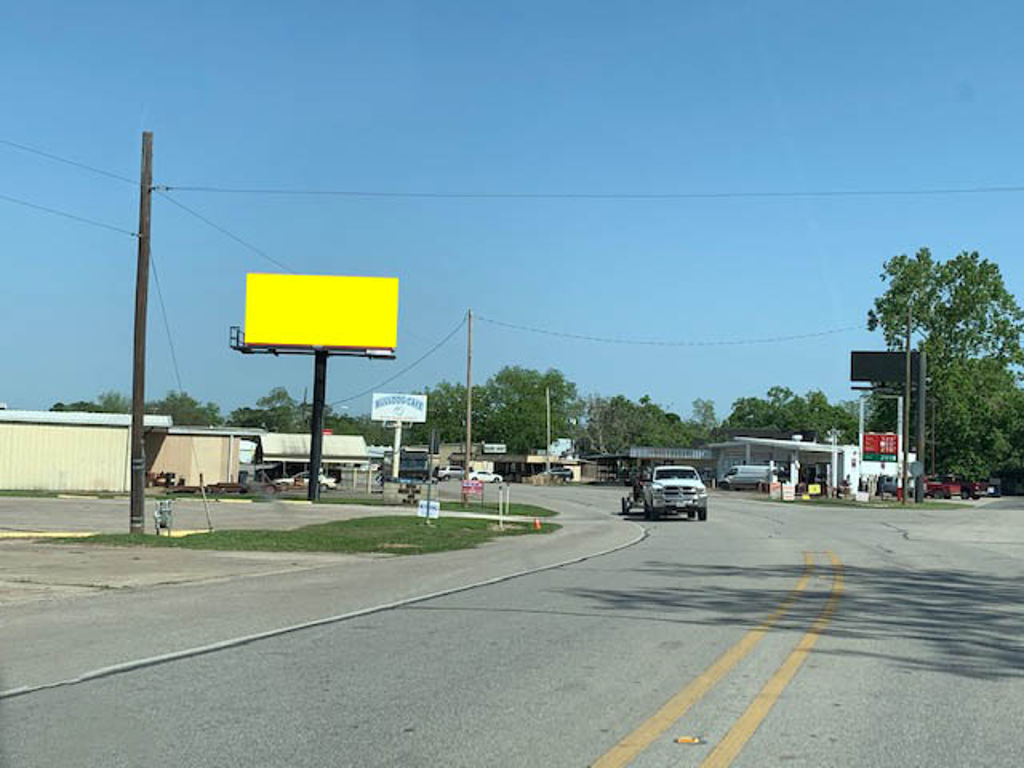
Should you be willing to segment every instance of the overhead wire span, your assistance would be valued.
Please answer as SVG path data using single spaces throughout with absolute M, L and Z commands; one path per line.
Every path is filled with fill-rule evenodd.
M 466 323 L 466 317 L 464 316 L 459 322 L 448 334 L 412 363 L 386 379 L 359 393 L 331 402 L 332 406 L 353 401 L 372 393 L 401 377 L 424 361 L 447 343 Z
M 807 333 L 756 338 L 728 340 L 664 340 L 616 338 L 556 331 L 500 321 L 478 315 L 477 320 L 497 326 L 541 335 L 600 343 L 637 346 L 689 347 L 738 346 L 777 343 L 807 339 L 866 329 L 865 323 Z
M 150 265 L 156 290 L 168 343 L 179 394 L 185 393 L 170 326 L 158 273 L 155 256 L 150 252 Z M 209 531 L 214 531 L 204 484 L 200 482 L 199 484 Z M 191 451 L 196 470 L 201 476 L 200 463 L 194 439 L 189 439 Z
M 920 187 L 885 189 L 781 190 L 737 190 L 697 192 L 620 192 L 600 193 L 578 192 L 455 192 L 343 189 L 329 189 L 266 187 L 237 187 L 210 185 L 171 185 L 163 187 L 166 191 L 250 195 L 367 198 L 449 199 L 575 200 L 630 200 L 757 199 L 869 197 L 963 195 L 1023 193 L 1024 185 L 986 185 L 951 187 Z
M 166 188 L 157 186 L 153 189 L 164 199 L 203 222 L 210 227 L 278 267 L 288 272 L 295 273 L 294 269 L 271 256 L 259 248 L 253 245 L 197 211 L 185 205 L 166 193 Z
M 0 138 L 0 144 L 54 161 L 89 171 L 93 173 L 133 185 L 139 187 L 139 180 L 129 178 L 120 174 L 92 166 L 26 145 L 9 140 Z
M 76 221 L 82 223 L 127 235 L 134 238 L 138 238 L 138 233 L 121 227 L 61 210 L 41 205 L 0 193 L 0 200 Z

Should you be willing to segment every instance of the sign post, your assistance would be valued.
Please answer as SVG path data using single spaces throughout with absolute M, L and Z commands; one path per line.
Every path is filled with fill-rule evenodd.
M 398 278 L 249 273 L 246 277 L 245 330 L 232 326 L 229 343 L 232 348 L 244 354 L 297 354 L 314 356 L 314 385 L 313 412 L 310 427 L 310 465 L 308 497 L 312 502 L 319 498 L 327 366 L 329 356 L 354 356 L 394 360 L 397 343 Z
M 395 433 L 392 458 L 392 479 L 397 480 L 400 475 L 402 428 L 404 423 L 425 423 L 427 413 L 427 396 L 410 394 L 373 393 L 371 404 L 371 421 L 394 422 Z

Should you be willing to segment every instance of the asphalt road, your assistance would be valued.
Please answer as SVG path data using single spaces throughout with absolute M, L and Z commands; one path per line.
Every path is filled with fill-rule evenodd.
M 9 766 L 669 766 L 1020 766 L 1024 752 L 1024 512 L 1011 503 L 963 510 L 885 511 L 787 506 L 722 496 L 713 498 L 708 522 L 668 521 L 647 524 L 648 538 L 612 554 L 411 605 L 93 680 L 0 700 L 0 759 Z M 552 499 L 581 519 L 614 514 L 617 490 L 523 488 L 520 500 Z M 698 744 L 676 743 L 678 737 L 697 737 Z

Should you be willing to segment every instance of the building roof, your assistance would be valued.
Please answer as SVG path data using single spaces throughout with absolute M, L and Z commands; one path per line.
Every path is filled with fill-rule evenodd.
M 711 459 L 711 451 L 706 448 L 682 448 L 664 447 L 630 446 L 629 451 L 629 458 L 664 460 L 677 460 Z
M 307 434 L 279 433 L 268 433 L 259 436 L 263 451 L 263 461 L 281 461 L 308 462 L 310 458 L 310 448 L 311 436 Z M 369 457 L 365 441 L 362 436 L 346 435 L 323 435 L 322 461 L 366 461 Z
M 734 447 L 746 445 L 755 445 L 767 447 L 807 452 L 815 452 L 830 453 L 833 445 L 806 441 L 750 437 L 737 437 L 732 440 L 724 442 L 712 444 L 710 448 L 719 448 Z M 837 444 L 837 450 L 843 449 L 842 445 Z
M 0 410 L 0 423 L 20 423 L 62 425 L 130 427 L 131 423 L 131 414 L 58 411 Z M 144 426 L 154 428 L 170 428 L 172 424 L 171 416 L 147 414 L 144 418 Z
M 246 427 L 219 426 L 189 426 L 183 425 L 170 427 L 169 434 L 176 435 L 184 435 L 201 436 L 205 435 L 214 436 L 259 437 L 267 433 L 266 429 Z

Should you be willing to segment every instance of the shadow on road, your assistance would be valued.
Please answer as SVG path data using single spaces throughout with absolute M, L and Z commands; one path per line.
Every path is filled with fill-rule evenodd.
M 873 642 L 872 650 L 824 650 L 819 644 L 817 652 L 886 659 L 905 668 L 940 672 L 978 679 L 1024 678 L 1024 582 L 1019 575 L 1005 577 L 957 569 L 909 571 L 897 568 L 870 568 L 845 566 L 845 591 L 824 635 Z M 728 586 L 732 577 L 747 583 L 777 579 L 797 581 L 803 569 L 797 566 L 740 567 L 648 562 L 637 573 L 671 580 L 671 586 L 624 589 L 570 588 L 561 592 L 586 601 L 595 612 L 610 617 L 652 613 L 686 624 L 755 626 L 784 600 L 788 591 Z M 820 613 L 827 590 L 807 590 L 775 627 L 805 631 Z M 893 638 L 913 639 L 927 644 L 931 651 L 916 658 L 876 650 Z M 827 569 L 819 567 L 816 572 L 822 576 Z

